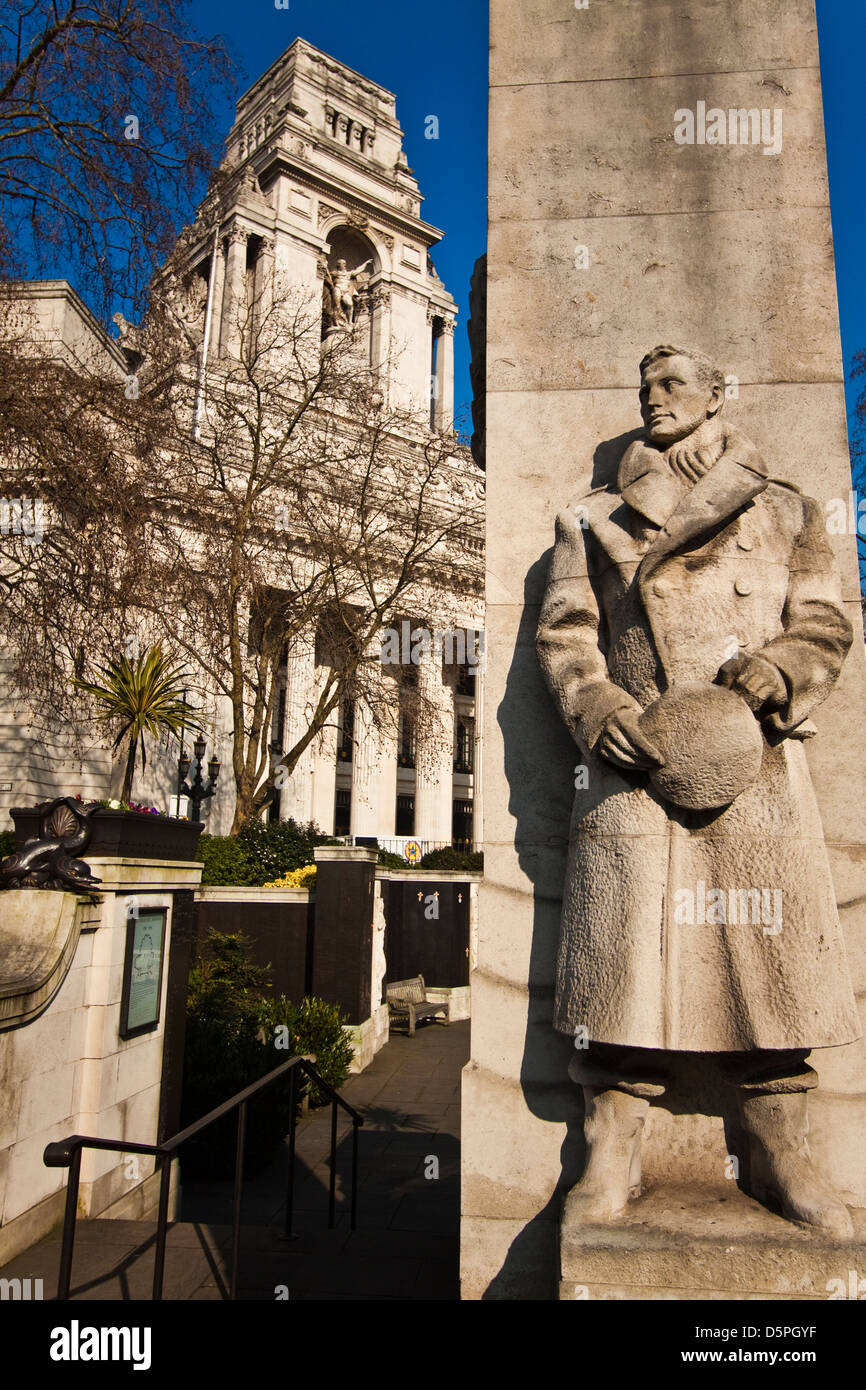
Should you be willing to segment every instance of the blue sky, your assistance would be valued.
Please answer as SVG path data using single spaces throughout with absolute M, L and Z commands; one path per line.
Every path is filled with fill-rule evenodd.
M 438 272 L 460 306 L 455 337 L 455 404 L 457 416 L 471 397 L 468 372 L 469 354 L 467 333 L 469 280 L 475 260 L 486 251 L 487 79 L 487 0 L 438 0 L 435 6 L 413 5 L 410 0 L 374 0 L 364 5 L 349 5 L 343 0 L 290 0 L 289 10 L 277 10 L 271 0 L 259 0 L 243 5 L 236 0 L 192 0 L 191 13 L 200 33 L 223 34 L 240 66 L 239 93 L 259 77 L 296 37 L 301 37 L 396 94 L 397 115 L 405 133 L 404 148 L 424 196 L 420 215 L 447 234 L 432 256 Z M 431 114 L 439 118 L 439 139 L 425 139 L 425 118 Z M 229 107 L 224 115 L 226 134 L 235 114 Z

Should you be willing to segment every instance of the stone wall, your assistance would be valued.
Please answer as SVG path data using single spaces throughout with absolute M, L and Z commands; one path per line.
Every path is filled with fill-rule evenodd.
M 32 1021 L 0 1033 L 0 1264 L 8 1260 L 52 1229 L 62 1219 L 67 1171 L 42 1165 L 44 1146 L 74 1133 L 147 1143 L 157 1143 L 163 1080 L 163 1047 L 167 1020 L 175 892 L 192 889 L 199 880 L 202 865 L 103 859 L 93 856 L 87 861 L 101 882 L 99 904 L 77 903 L 81 934 L 64 980 L 44 1011 Z M 168 909 L 159 1020 L 156 1030 L 122 1040 L 119 1033 L 129 903 L 133 897 L 140 910 L 162 907 Z M 79 1214 L 141 1217 L 155 1200 L 152 1159 L 126 1160 L 122 1155 L 85 1151 L 82 1159 Z M 35 914 L 45 898 L 58 895 L 28 889 Z

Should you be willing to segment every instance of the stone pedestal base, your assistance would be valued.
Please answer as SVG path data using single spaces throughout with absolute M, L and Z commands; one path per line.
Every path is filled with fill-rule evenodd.
M 560 1231 L 560 1300 L 817 1300 L 866 1296 L 866 1210 L 854 1211 L 855 1241 L 844 1244 L 781 1219 L 729 1183 L 719 1187 L 659 1187 L 632 1203 L 613 1224 L 563 1226 Z

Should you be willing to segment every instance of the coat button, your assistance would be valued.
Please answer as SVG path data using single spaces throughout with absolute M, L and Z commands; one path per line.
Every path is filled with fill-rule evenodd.
M 740 549 L 744 551 L 751 551 L 753 548 L 753 541 L 748 536 L 742 535 L 737 537 L 737 544 Z
M 653 592 L 656 597 L 667 597 L 673 592 L 674 586 L 671 580 L 667 579 L 657 579 L 653 585 Z
M 734 587 L 737 594 L 741 596 L 746 596 L 752 593 L 752 584 L 747 580 L 739 577 L 735 582 Z

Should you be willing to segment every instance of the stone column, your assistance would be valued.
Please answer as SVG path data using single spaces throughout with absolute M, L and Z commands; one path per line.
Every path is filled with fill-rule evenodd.
M 276 329 L 273 319 L 274 291 L 276 258 L 275 254 L 276 244 L 273 235 L 262 238 L 256 270 L 256 277 L 254 289 L 255 303 L 254 328 L 256 332 L 264 335 L 258 347 L 259 352 L 267 351 L 267 345 L 274 341 Z
M 418 667 L 419 691 L 433 705 L 433 712 L 428 716 L 420 713 L 416 742 L 415 839 L 450 844 L 452 837 L 454 734 L 454 689 L 443 681 L 442 651 L 423 656 Z
M 336 782 L 336 764 L 337 744 L 336 715 L 332 715 L 331 719 L 315 742 L 312 766 L 312 818 L 318 827 L 325 833 L 332 834 L 334 829 Z
M 377 834 L 380 839 L 392 839 L 396 833 L 396 809 L 398 754 L 396 714 L 394 724 L 387 722 L 379 732 L 379 788 L 377 822 Z M 386 692 L 393 688 L 390 681 L 385 687 Z M 396 703 L 397 696 L 395 688 L 394 694 Z
M 226 272 L 226 258 L 227 252 L 225 239 L 221 237 L 217 243 L 214 279 L 213 306 L 209 350 L 209 361 L 213 362 L 218 358 L 221 352 L 221 337 L 223 306 Z
M 380 742 L 369 705 L 362 697 L 358 697 L 354 704 L 354 727 L 352 755 L 352 789 L 350 831 L 352 836 L 376 837 L 378 831 L 380 754 Z
M 312 633 L 305 633 L 298 636 L 289 648 L 286 671 L 286 694 L 283 750 L 290 750 L 309 727 L 315 693 L 315 639 Z M 280 809 L 282 819 L 292 818 L 301 823 L 308 823 L 313 817 L 313 795 L 312 778 L 315 753 L 313 740 L 303 752 L 289 780 L 282 790 Z
M 242 227 L 235 226 L 229 231 L 224 291 L 222 301 L 221 353 L 226 356 L 239 357 L 241 348 L 241 328 L 246 318 L 246 293 L 245 282 L 248 233 Z
M 434 423 L 437 428 L 450 430 L 453 420 L 454 371 L 454 350 L 453 345 L 454 323 L 453 319 L 443 319 L 441 330 L 437 339 L 436 370 L 436 392 L 434 406 Z
M 380 283 L 371 291 L 370 304 L 372 321 L 371 336 L 371 363 L 374 369 L 379 371 L 379 385 L 387 397 L 388 385 L 387 374 L 384 369 L 389 354 L 391 330 L 391 290 L 388 284 Z

